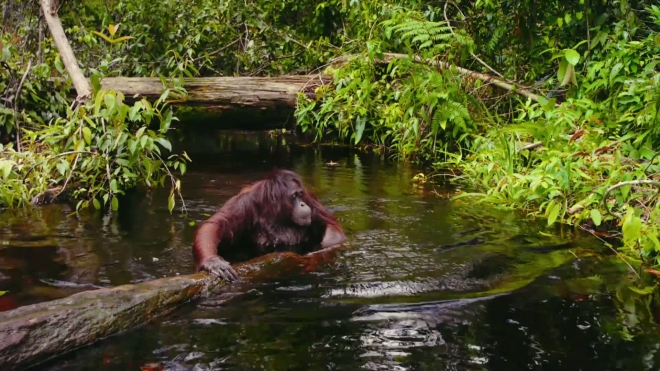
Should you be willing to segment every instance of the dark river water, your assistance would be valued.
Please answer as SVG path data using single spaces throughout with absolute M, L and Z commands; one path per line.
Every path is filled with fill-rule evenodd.
M 187 151 L 194 160 L 182 182 L 188 214 L 167 212 L 167 189 L 129 198 L 121 212 L 104 216 L 90 212 L 71 217 L 68 206 L 52 205 L 27 211 L 0 213 L 0 292 L 0 309 L 60 298 L 81 291 L 195 272 L 190 247 L 196 226 L 245 184 L 259 179 L 274 167 L 293 169 L 343 224 L 349 240 L 335 258 L 308 271 L 293 271 L 257 280 L 228 300 L 225 292 L 188 304 L 173 313 L 150 324 L 64 356 L 36 369 L 45 370 L 138 370 L 147 363 L 159 363 L 167 370 L 647 370 L 660 366 L 656 295 L 635 294 L 636 275 L 597 238 L 568 229 L 546 228 L 543 222 L 526 221 L 514 212 L 494 211 L 469 199 L 449 200 L 453 190 L 439 183 L 416 186 L 410 181 L 420 168 L 337 147 L 305 147 L 269 139 L 267 134 L 206 133 L 202 135 L 183 135 L 178 147 Z

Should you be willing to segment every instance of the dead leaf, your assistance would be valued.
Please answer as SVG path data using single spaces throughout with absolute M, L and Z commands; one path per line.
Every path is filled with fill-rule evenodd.
M 586 132 L 584 129 L 579 129 L 581 130 L 576 131 L 571 137 L 569 141 L 569 144 L 573 142 L 583 136 Z
M 609 146 L 604 146 L 597 149 L 593 152 L 597 155 L 604 152 L 609 151 L 610 151 L 614 148 L 612 147 L 608 145 Z
M 581 151 L 582 152 L 577 152 L 570 155 L 569 157 L 579 157 L 577 156 L 583 157 L 587 157 L 591 155 L 587 152 Z

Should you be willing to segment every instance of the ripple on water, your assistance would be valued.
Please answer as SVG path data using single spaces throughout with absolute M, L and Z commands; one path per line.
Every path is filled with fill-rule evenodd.
M 43 300 L 87 287 L 111 286 L 166 276 L 190 273 L 194 270 L 190 248 L 197 223 L 204 220 L 245 184 L 257 180 L 273 167 L 294 169 L 343 225 L 350 240 L 336 258 L 308 273 L 290 272 L 237 286 L 207 301 L 196 301 L 159 321 L 76 352 L 71 358 L 57 360 L 50 369 L 139 369 L 140 365 L 157 361 L 168 370 L 360 370 L 386 370 L 565 369 L 567 365 L 583 369 L 655 369 L 652 345 L 658 343 L 656 335 L 625 341 L 618 335 L 631 333 L 629 302 L 624 308 L 612 297 L 597 295 L 571 280 L 599 274 L 618 284 L 622 268 L 603 273 L 597 267 L 581 271 L 570 246 L 563 251 L 545 247 L 529 253 L 526 249 L 558 240 L 542 235 L 540 226 L 522 221 L 513 213 L 488 211 L 466 199 L 453 203 L 432 193 L 434 185 L 413 186 L 409 180 L 420 170 L 405 164 L 389 165 L 377 156 L 359 155 L 343 149 L 323 148 L 293 149 L 283 145 L 280 153 L 258 151 L 257 156 L 234 152 L 224 157 L 195 156 L 183 183 L 188 215 L 167 212 L 168 189 L 158 189 L 127 206 L 128 212 L 101 217 L 93 214 L 66 218 L 68 210 L 58 205 L 39 208 L 21 217 L 0 216 L 0 232 L 4 238 L 0 253 L 0 285 L 11 293 L 0 297 L 0 305 L 16 298 L 21 303 Z M 644 321 L 645 315 L 635 317 L 635 321 Z M 331 160 L 339 166 L 325 166 Z

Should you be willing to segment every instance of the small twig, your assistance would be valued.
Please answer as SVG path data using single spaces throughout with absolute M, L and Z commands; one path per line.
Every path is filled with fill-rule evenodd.
M 600 240 L 603 244 L 607 246 L 623 261 L 638 278 L 641 278 L 639 274 L 635 271 L 634 267 L 625 259 L 626 258 L 611 246 L 604 241 L 601 237 L 595 234 L 593 230 L 588 229 L 581 225 L 579 225 L 579 228 L 589 233 L 593 236 Z
M 43 65 L 44 59 L 44 54 L 43 46 L 45 39 L 45 33 L 44 24 L 45 20 L 43 14 L 43 9 L 39 8 L 38 27 L 38 50 L 37 54 L 39 63 Z
M 388 63 L 394 59 L 410 59 L 416 63 L 422 63 L 434 66 L 441 69 L 455 69 L 459 74 L 464 75 L 478 79 L 486 83 L 492 82 L 494 85 L 499 87 L 508 91 L 513 91 L 517 94 L 521 95 L 532 100 L 532 101 L 539 102 L 540 100 L 538 95 L 525 88 L 520 89 L 520 88 L 499 78 L 457 66 L 440 60 L 430 59 L 426 59 L 417 55 L 412 56 L 412 59 L 409 55 L 400 53 L 383 53 L 384 58 L 377 58 L 377 60 L 383 63 Z M 334 62 L 342 62 L 350 59 L 350 56 L 343 56 L 335 59 Z M 555 103 L 555 107 L 560 107 L 559 103 Z
M 539 141 L 539 142 L 532 143 L 524 146 L 519 149 L 518 152 L 519 153 L 526 150 L 530 150 L 538 148 L 543 146 L 543 143 Z
M 73 174 L 78 161 L 80 157 L 80 153 L 78 153 L 77 155 L 76 153 L 76 157 L 71 168 L 70 174 L 67 177 L 62 187 L 61 188 L 53 198 L 59 197 L 60 194 L 64 191 L 70 180 Z
M 621 216 L 611 212 L 607 204 L 607 197 L 610 192 L 621 187 L 628 185 L 651 185 L 660 188 L 660 182 L 651 180 L 634 180 L 628 181 L 621 182 L 609 187 L 605 192 L 602 198 L 603 205 L 608 214 L 613 216 L 617 218 L 621 218 Z
M 211 56 L 219 53 L 222 51 L 227 49 L 241 40 L 241 38 L 238 38 L 230 43 L 212 52 L 211 52 L 206 55 L 201 56 L 197 58 L 192 59 L 192 62 L 195 62 L 200 60 L 208 56 Z
M 106 166 L 107 179 L 109 183 L 111 180 L 111 176 L 110 165 L 109 152 L 110 148 L 108 147 L 105 152 Z M 102 116 L 101 121 L 103 131 L 103 135 L 104 137 L 107 133 L 106 129 L 105 124 L 104 125 L 105 120 Z
M 25 72 L 22 77 L 18 86 L 16 93 L 14 104 L 15 119 L 16 141 L 17 151 L 22 153 L 22 149 L 20 141 L 20 129 L 18 117 L 18 110 L 19 106 L 18 105 L 21 91 L 26 78 L 29 73 L 31 66 L 32 61 L 29 59 Z
M 644 218 L 644 222 L 648 223 L 650 216 L 650 212 L 649 207 L 640 200 L 638 199 L 634 200 L 640 205 L 642 209 L 645 209 L 646 213 L 646 217 Z
M 174 176 L 170 171 L 167 165 L 163 159 L 156 153 L 154 151 L 154 154 L 163 164 L 166 171 L 170 177 L 171 182 L 173 187 L 176 187 L 176 183 L 174 181 L 175 177 Z M 181 200 L 182 204 L 182 210 L 187 213 L 186 205 L 185 207 L 185 202 L 181 193 L 179 189 L 177 192 Z
M 660 152 L 656 152 L 650 160 L 648 164 L 644 170 L 645 174 L 647 172 L 649 168 L 652 164 L 655 158 L 659 155 L 660 155 Z
M 68 151 L 70 152 L 65 152 L 55 155 L 44 160 L 32 166 L 26 173 L 23 178 L 22 182 L 24 183 L 27 177 L 34 169 L 42 164 L 54 159 L 61 157 L 67 156 L 73 154 L 97 154 L 96 152 L 86 151 Z

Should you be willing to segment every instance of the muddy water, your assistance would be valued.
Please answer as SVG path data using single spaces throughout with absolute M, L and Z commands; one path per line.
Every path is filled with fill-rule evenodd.
M 193 272 L 190 243 L 197 224 L 245 184 L 259 179 L 273 166 L 296 170 L 313 192 L 337 215 L 350 240 L 336 258 L 304 273 L 298 271 L 258 280 L 245 287 L 219 290 L 212 298 L 189 305 L 159 321 L 56 360 L 38 369 L 50 370 L 138 370 L 147 363 L 158 362 L 167 370 L 516 370 L 658 369 L 658 332 L 653 309 L 646 309 L 644 300 L 627 287 L 633 274 L 618 260 L 606 254 L 602 241 L 573 232 L 545 228 L 542 223 L 526 222 L 512 212 L 497 212 L 470 201 L 449 201 L 452 190 L 438 183 L 416 188 L 410 180 L 419 169 L 339 148 L 314 149 L 271 140 L 266 135 L 224 134 L 182 137 L 179 147 L 188 151 L 194 161 L 183 183 L 188 215 L 167 213 L 164 190 L 128 198 L 121 213 L 102 216 L 90 213 L 69 217 L 67 206 L 55 205 L 29 211 L 0 214 L 0 290 L 9 292 L 0 298 L 0 309 L 63 297 L 79 291 Z

